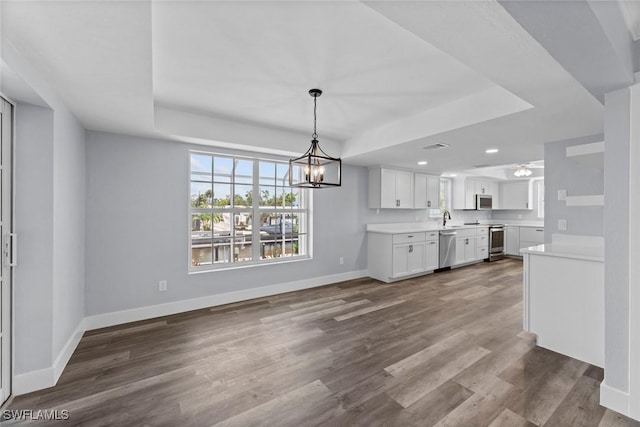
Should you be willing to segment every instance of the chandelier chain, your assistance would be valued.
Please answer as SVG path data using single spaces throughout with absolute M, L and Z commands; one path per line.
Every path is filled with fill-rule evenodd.
M 314 131 L 312 135 L 313 140 L 318 138 L 318 136 L 316 128 L 316 124 L 317 120 L 316 116 L 317 100 L 317 96 L 314 96 Z

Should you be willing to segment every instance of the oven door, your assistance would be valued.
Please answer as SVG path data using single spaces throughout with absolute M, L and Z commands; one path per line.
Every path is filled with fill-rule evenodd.
M 490 246 L 489 250 L 490 254 L 498 254 L 504 252 L 504 242 L 505 232 L 504 228 L 490 228 Z

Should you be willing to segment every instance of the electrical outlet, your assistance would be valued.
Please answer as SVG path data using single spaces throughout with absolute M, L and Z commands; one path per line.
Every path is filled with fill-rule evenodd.
M 567 196 L 567 190 L 558 190 L 558 200 L 561 201 L 565 201 Z
M 162 280 L 158 282 L 158 291 L 162 292 L 167 291 L 167 282 L 166 280 Z
M 344 264 L 344 257 L 340 257 L 339 260 L 339 264 L 342 265 Z
M 559 219 L 558 222 L 558 229 L 561 231 L 566 231 L 567 229 L 567 220 L 565 219 Z

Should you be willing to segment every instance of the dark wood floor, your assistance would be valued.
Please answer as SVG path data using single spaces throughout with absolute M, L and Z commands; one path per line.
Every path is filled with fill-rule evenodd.
M 603 370 L 535 346 L 533 337 L 522 331 L 522 262 L 506 259 L 390 284 L 365 279 L 87 332 L 55 387 L 15 398 L 10 409 L 68 409 L 71 419 L 60 424 L 91 426 L 206 426 L 210 425 L 265 426 L 375 426 L 618 426 L 639 425 L 598 405 Z

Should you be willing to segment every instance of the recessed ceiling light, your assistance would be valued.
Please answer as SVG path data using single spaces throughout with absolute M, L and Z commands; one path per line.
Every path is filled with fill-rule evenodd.
M 489 154 L 497 153 L 499 150 L 495 148 L 490 148 L 492 149 L 488 149 L 485 151 L 488 155 Z
M 418 165 L 425 165 L 429 162 L 425 161 L 420 161 L 419 160 Z

